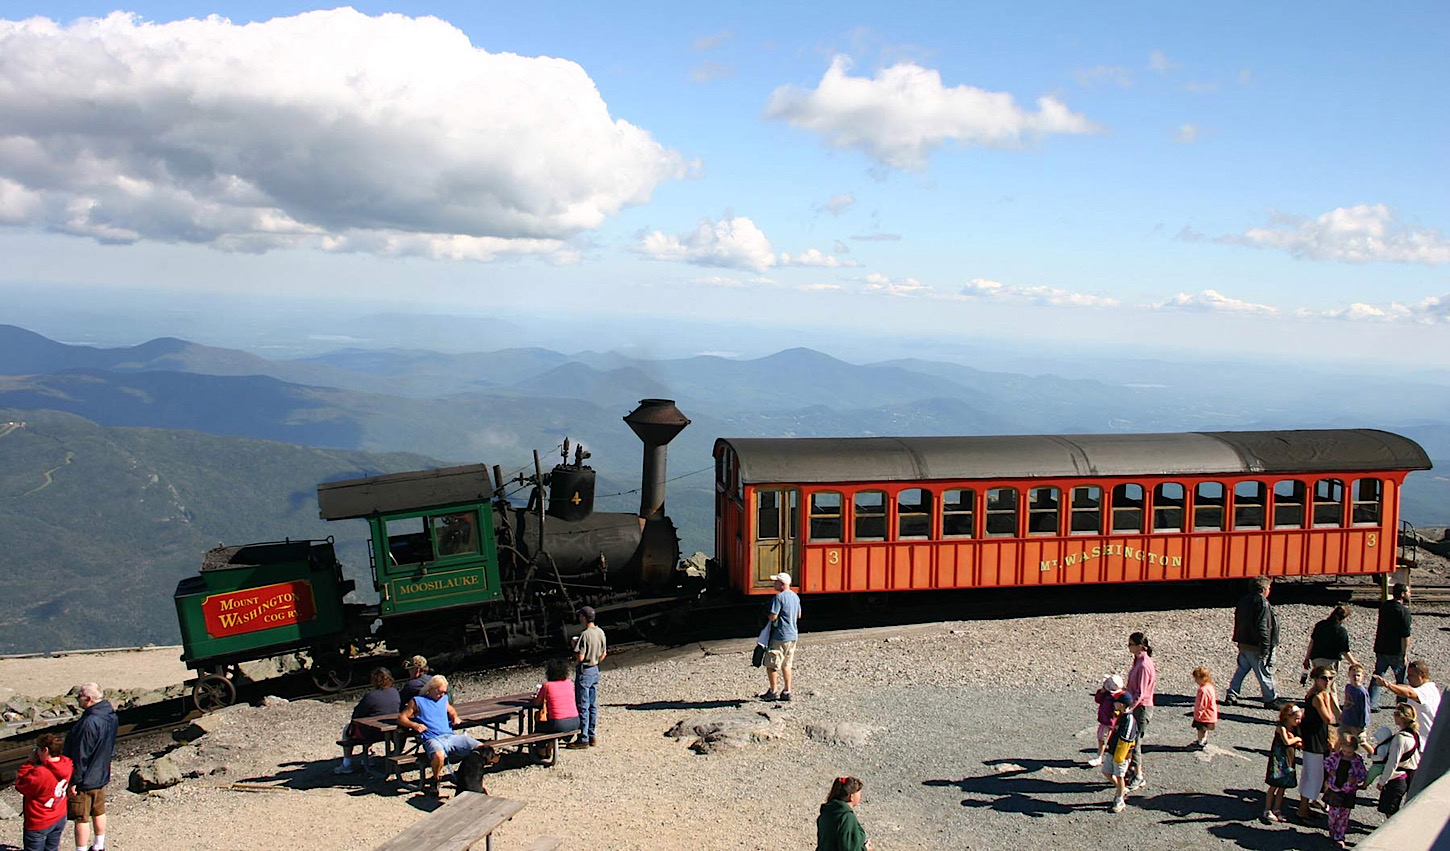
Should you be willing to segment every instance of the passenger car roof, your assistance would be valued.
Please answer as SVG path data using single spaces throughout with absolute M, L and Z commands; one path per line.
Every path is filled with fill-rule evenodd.
M 720 438 L 715 447 L 729 446 L 738 456 L 741 481 L 747 484 L 1081 477 L 1086 476 L 1117 477 L 1180 475 L 1224 475 L 1423 470 L 1432 466 L 1426 453 L 1415 441 L 1386 431 L 1366 429 L 1164 433 L 942 437 L 783 438 Z

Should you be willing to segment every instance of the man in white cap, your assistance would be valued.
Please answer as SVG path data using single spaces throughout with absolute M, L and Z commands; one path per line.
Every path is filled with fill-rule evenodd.
M 768 701 L 788 701 L 792 700 L 793 668 L 798 632 L 797 626 L 801 610 L 800 598 L 790 588 L 792 577 L 787 573 L 782 572 L 772 576 L 776 593 L 773 598 L 768 616 L 770 623 L 768 651 L 764 660 L 770 688 L 758 698 Z M 783 678 L 783 690 L 777 691 L 780 678 Z

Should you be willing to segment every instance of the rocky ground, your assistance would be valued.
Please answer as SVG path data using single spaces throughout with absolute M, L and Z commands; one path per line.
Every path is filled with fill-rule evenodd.
M 1207 752 L 1188 752 L 1193 666 L 1210 665 L 1223 691 L 1232 672 L 1231 611 L 1219 608 L 948 623 L 803 636 L 797 670 L 796 701 L 769 705 L 748 698 L 763 688 L 764 674 L 749 666 L 749 639 L 612 657 L 605 665 L 599 748 L 563 752 L 557 767 L 506 765 L 485 780 L 491 793 L 527 802 L 527 808 L 497 833 L 501 848 L 526 847 L 537 836 L 559 836 L 569 849 L 768 849 L 813 847 L 815 814 L 834 776 L 854 773 L 867 783 L 859 815 L 877 849 L 1199 848 L 1312 849 L 1331 846 L 1323 828 L 1257 824 L 1272 713 L 1258 708 L 1228 708 Z M 159 738 L 123 742 L 111 788 L 113 841 L 118 849 L 355 849 L 379 845 L 438 805 L 433 799 L 363 775 L 338 776 L 335 740 L 349 713 L 348 703 L 298 702 L 232 709 L 210 723 L 211 732 L 170 754 L 177 770 L 193 775 L 176 786 L 142 795 L 124 791 L 129 772 L 174 744 Z M 1149 785 L 1120 815 L 1107 811 L 1111 795 L 1084 761 L 1095 749 L 1092 691 L 1107 673 L 1127 671 L 1126 635 L 1138 629 L 1152 637 L 1159 673 L 1159 707 L 1146 757 Z M 1440 683 L 1450 676 L 1450 605 L 1416 605 L 1414 656 L 1426 658 Z M 1299 694 L 1297 660 L 1312 624 L 1328 607 L 1278 606 L 1285 641 L 1282 691 Z M 456 676 L 454 692 L 460 701 L 531 689 L 542 674 L 531 668 Z M 1348 623 L 1354 648 L 1369 651 L 1375 620 L 1373 608 L 1357 608 Z M 1356 838 L 1381 821 L 1371 804 L 1355 810 Z M 10 842 L 19 842 L 17 819 L 0 828 Z M 12 789 L 0 801 L 16 810 L 19 803 Z

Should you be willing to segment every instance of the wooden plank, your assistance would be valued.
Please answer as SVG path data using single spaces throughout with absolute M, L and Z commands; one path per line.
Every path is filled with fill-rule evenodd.
M 524 808 L 525 802 L 490 796 L 474 792 L 461 792 L 448 802 L 388 842 L 377 847 L 376 851 L 465 851 L 498 828 Z

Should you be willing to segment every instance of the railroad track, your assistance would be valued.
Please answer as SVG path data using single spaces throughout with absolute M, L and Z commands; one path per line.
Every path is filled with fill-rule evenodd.
M 1342 595 L 1344 599 L 1357 603 L 1380 602 L 1383 598 L 1380 588 L 1376 585 L 1359 585 L 1338 584 L 1325 586 L 1327 593 Z M 1450 586 L 1442 585 L 1426 585 L 1412 584 L 1412 601 L 1416 603 L 1450 603 Z

